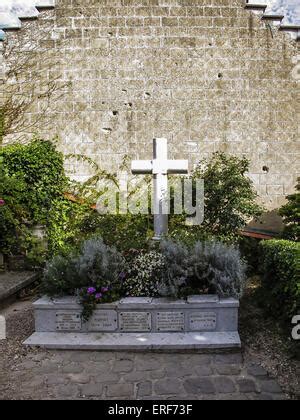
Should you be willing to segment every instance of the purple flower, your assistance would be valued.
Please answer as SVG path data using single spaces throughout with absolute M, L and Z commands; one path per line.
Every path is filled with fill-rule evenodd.
M 5 205 L 5 200 L 1 199 L 0 200 L 0 207 Z
M 126 273 L 125 272 L 121 272 L 120 276 L 119 276 L 122 281 L 125 280 L 126 276 Z
M 92 295 L 96 293 L 96 289 L 94 287 L 90 287 L 89 289 L 88 287 L 87 293 L 90 295 Z
M 99 300 L 103 297 L 102 293 L 97 293 L 95 296 L 96 299 Z
M 107 293 L 109 290 L 109 288 L 107 287 L 102 287 L 101 290 L 102 293 Z

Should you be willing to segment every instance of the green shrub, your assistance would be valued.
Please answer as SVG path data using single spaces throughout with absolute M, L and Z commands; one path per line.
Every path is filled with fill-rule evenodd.
M 28 209 L 24 208 L 19 197 L 26 193 L 26 184 L 22 176 L 17 177 L 16 175 L 10 173 L 3 163 L 4 159 L 0 155 L 0 197 L 1 201 L 0 210 L 0 251 L 5 254 L 19 254 L 24 246 L 25 239 L 28 234 L 27 220 L 28 218 Z
M 163 275 L 165 267 L 165 260 L 161 254 L 161 253 L 154 251 L 144 252 L 139 254 L 127 264 L 126 273 L 126 279 L 124 283 L 124 290 L 126 295 L 130 296 L 141 297 L 139 296 L 152 297 L 159 296 L 159 284 Z
M 224 244 L 220 242 L 197 242 L 193 247 L 189 248 L 182 244 L 170 241 L 166 241 L 161 244 L 162 253 L 166 261 L 165 268 L 161 281 L 161 294 L 165 295 L 178 297 L 183 294 L 184 295 L 195 293 L 215 293 L 222 297 L 234 297 L 239 299 L 243 294 L 246 281 L 246 265 L 241 258 L 239 251 L 233 246 Z
M 123 285 L 122 278 L 122 272 L 124 268 L 124 260 L 121 254 L 114 248 L 105 245 L 101 238 L 84 241 L 79 254 L 71 254 L 68 256 L 56 256 L 50 261 L 46 265 L 43 278 L 42 287 L 43 292 L 51 297 L 67 295 L 77 295 L 83 306 L 82 317 L 86 320 L 90 317 L 97 304 L 116 300 L 121 296 L 121 292 Z
M 250 162 L 245 158 L 240 158 L 222 153 L 215 153 L 211 159 L 200 162 L 193 174 L 193 179 L 203 179 L 205 188 L 204 199 L 204 221 L 200 229 L 211 235 L 220 238 L 224 237 L 230 239 L 235 238 L 239 231 L 246 226 L 250 219 L 259 217 L 262 213 L 263 209 L 256 203 L 257 195 L 254 189 L 253 184 L 247 175 L 249 170 Z
M 295 242 L 280 240 L 273 240 L 269 241 L 264 241 L 261 244 L 263 279 L 263 288 L 265 295 L 265 308 L 277 318 L 290 322 L 292 317 L 300 313 L 300 244 Z
M 282 217 L 285 224 L 284 235 L 283 233 L 284 238 L 295 241 L 299 241 L 300 237 L 300 177 L 298 183 L 296 187 L 296 193 L 287 197 L 288 203 L 281 208 L 279 212 Z
M 22 254 L 29 255 L 33 267 L 36 263 L 41 264 L 46 256 L 45 250 L 39 253 L 37 261 L 34 261 L 34 254 L 40 246 L 32 235 L 32 227 L 37 224 L 46 224 L 53 208 L 53 203 L 63 196 L 68 184 L 63 167 L 63 155 L 56 150 L 54 145 L 50 142 L 35 139 L 27 145 L 18 144 L 2 147 L 0 151 L 0 197 L 5 203 L 0 209 L 0 250 L 5 254 Z
M 47 221 L 49 210 L 52 204 L 52 200 L 62 195 L 66 191 L 67 180 L 64 170 L 64 159 L 62 154 L 58 152 L 52 142 L 35 139 L 27 145 L 19 144 L 4 147 L 0 149 L 0 155 L 3 159 L 3 165 L 10 175 L 18 179 L 22 179 L 26 185 L 26 188 L 18 192 L 18 201 L 22 207 L 28 211 L 30 219 L 33 223 L 43 224 Z

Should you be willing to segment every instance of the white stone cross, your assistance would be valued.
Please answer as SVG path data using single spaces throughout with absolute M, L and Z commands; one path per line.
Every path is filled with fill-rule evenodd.
M 137 161 L 132 161 L 132 174 L 153 174 L 153 201 L 154 227 L 155 235 L 153 239 L 158 241 L 162 239 L 168 232 L 169 197 L 168 194 L 168 174 L 188 174 L 188 160 L 168 160 L 168 141 L 164 138 L 157 138 L 153 140 L 153 160 Z

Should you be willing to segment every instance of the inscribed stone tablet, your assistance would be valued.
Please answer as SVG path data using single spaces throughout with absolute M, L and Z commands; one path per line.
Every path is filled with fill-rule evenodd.
M 157 319 L 156 317 L 157 322 L 156 326 L 158 331 L 162 332 L 163 331 L 184 331 L 185 323 L 185 317 L 183 312 L 158 312 L 157 315 Z
M 152 324 L 151 319 L 151 314 L 148 312 L 123 312 L 119 314 L 119 325 L 120 331 L 125 332 L 147 332 L 151 331 Z
M 189 322 L 190 330 L 192 331 L 215 330 L 216 328 L 217 321 L 217 317 L 216 313 L 210 312 L 194 312 L 190 314 L 189 318 Z
M 80 331 L 82 327 L 81 315 L 80 312 L 63 311 L 59 311 L 57 312 L 56 313 L 56 329 L 59 331 Z
M 113 310 L 98 310 L 94 311 L 93 315 L 89 322 L 88 330 L 92 332 L 100 332 L 107 331 L 112 332 L 117 330 L 117 312 Z

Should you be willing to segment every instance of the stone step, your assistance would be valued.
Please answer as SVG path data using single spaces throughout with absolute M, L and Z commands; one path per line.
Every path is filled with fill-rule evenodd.
M 9 272 L 0 274 L 0 304 L 6 300 L 12 297 L 25 288 L 29 286 L 35 282 L 38 278 L 38 274 L 33 272 Z
M 22 28 L 22 20 L 27 19 L 36 19 L 39 15 L 41 10 L 47 9 L 55 7 L 55 0 L 9 0 L 0 6 L 0 41 L 3 41 L 5 38 L 5 33 L 2 29 L 9 30 L 16 30 Z
M 300 15 L 299 17 L 299 21 L 293 23 L 288 20 L 285 7 L 288 7 L 288 3 L 284 5 L 279 9 L 275 7 L 275 2 L 268 0 L 246 0 L 245 8 L 260 16 L 264 20 L 270 22 L 281 31 L 288 33 L 293 40 L 299 41 L 300 37 Z
M 47 349 L 65 350 L 108 351 L 124 351 L 128 350 L 135 351 L 165 351 L 195 350 L 241 349 L 241 341 L 238 332 L 190 333 L 128 333 L 124 334 L 120 333 L 89 333 L 85 334 L 67 333 L 47 333 L 35 333 L 28 339 L 24 343 L 25 346 L 36 347 Z

